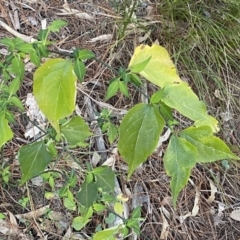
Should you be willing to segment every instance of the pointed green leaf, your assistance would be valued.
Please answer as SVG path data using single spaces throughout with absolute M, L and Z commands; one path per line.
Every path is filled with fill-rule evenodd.
M 81 187 L 80 191 L 77 193 L 76 197 L 80 203 L 80 204 L 86 208 L 87 208 L 91 207 L 96 200 L 97 200 L 97 196 L 98 192 L 97 185 L 93 182 L 90 183 L 84 182 Z
M 8 92 L 10 96 L 11 96 L 16 93 L 19 89 L 20 85 L 20 79 L 21 78 L 17 77 L 10 83 L 9 87 Z
M 78 49 L 78 52 L 77 57 L 82 60 L 87 60 L 95 57 L 95 54 L 91 51 L 86 49 L 82 49 L 82 50 L 79 51 Z
M 114 190 L 115 182 L 115 175 L 114 173 L 109 167 L 105 166 L 100 166 L 102 167 L 95 168 L 92 172 L 94 175 L 96 179 L 96 183 L 97 187 L 102 189 L 103 192 L 110 192 Z
M 111 123 L 109 123 L 107 135 L 108 135 L 108 139 L 110 144 L 112 144 L 118 135 L 118 130 L 117 126 Z
M 87 223 L 90 222 L 91 219 L 84 219 L 84 217 L 80 216 L 74 218 L 71 226 L 76 230 L 79 231 L 83 228 L 84 228 Z
M 119 139 L 118 148 L 121 155 L 125 160 L 128 164 L 129 168 L 128 173 L 129 178 L 134 171 L 134 170 L 150 156 L 155 149 L 157 145 L 159 137 L 163 129 L 165 122 L 154 105 L 148 104 L 138 104 L 131 109 L 123 119 L 119 129 Z
M 57 20 L 53 21 L 47 28 L 49 28 L 47 29 L 53 32 L 57 32 L 61 29 L 59 28 L 66 26 L 68 23 L 62 20 Z
M 178 75 L 175 67 L 166 49 L 154 43 L 151 47 L 146 45 L 141 45 L 136 48 L 129 64 L 129 69 L 133 69 L 141 63 L 148 60 L 150 58 L 149 62 L 147 64 L 143 70 L 138 73 L 141 75 L 148 80 L 156 85 L 161 87 L 161 88 L 170 83 L 178 82 L 182 82 Z
M 119 81 L 118 84 L 119 82 L 119 86 L 118 86 L 120 91 L 127 97 L 129 98 L 130 97 L 128 89 L 126 83 L 123 81 Z
M 86 68 L 84 64 L 81 60 L 76 60 L 76 62 L 74 64 L 74 71 L 76 75 L 80 82 L 82 82 L 84 78 L 86 72 Z
M 118 215 L 122 216 L 123 210 L 123 204 L 119 202 L 116 202 L 114 205 L 114 210 Z
M 93 239 L 94 240 L 116 240 L 115 233 L 116 235 L 119 231 L 120 226 L 121 227 L 121 225 L 119 226 L 114 226 L 114 227 L 103 230 L 98 232 L 94 234 Z
M 197 162 L 212 162 L 217 160 L 226 159 L 240 159 L 236 155 L 232 153 L 228 146 L 219 138 L 212 135 L 212 131 L 210 127 L 206 126 L 202 126 L 200 127 L 191 127 L 184 130 L 180 133 L 180 136 L 184 138 L 188 141 L 193 145 L 194 145 L 197 151 Z
M 2 38 L 4 39 L 0 39 L 0 44 L 7 46 L 9 49 L 9 51 L 13 51 L 15 46 L 13 39 L 9 38 Z
M 21 184 L 25 183 L 28 180 L 38 175 L 43 172 L 48 165 L 52 159 L 52 155 L 48 152 L 46 147 L 43 141 L 40 142 L 36 142 L 32 144 L 27 145 L 20 148 L 18 157 L 20 165 L 20 168 L 22 173 Z
M 205 104 L 201 101 L 199 99 L 197 96 L 185 82 L 181 82 L 183 83 L 176 83 L 170 84 L 165 87 L 161 90 L 161 101 L 165 103 L 168 106 L 175 109 L 185 116 L 189 118 L 194 121 L 194 125 L 197 126 L 202 126 L 206 125 L 211 127 L 212 131 L 214 132 L 218 131 L 218 121 L 214 118 L 207 114 L 207 112 Z
M 131 81 L 134 85 L 139 86 L 141 86 L 142 85 L 142 81 L 140 79 L 136 74 L 132 73 L 130 73 L 129 75 L 130 83 Z
M 72 64 L 70 60 L 58 59 L 53 59 L 46 61 L 43 65 L 38 68 L 34 74 L 33 92 L 40 109 L 49 120 L 59 134 L 59 126 L 58 121 L 72 114 L 75 108 L 76 94 L 76 77 L 73 71 Z
M 196 159 L 197 155 L 195 147 L 190 143 L 186 140 L 173 135 L 171 138 L 168 146 L 164 156 L 164 167 L 168 175 L 172 177 L 170 185 L 172 194 L 172 198 L 174 206 L 175 208 L 176 206 L 176 201 L 179 193 L 187 183 L 190 176 L 190 172 L 193 167 L 194 167 L 196 163 Z
M 20 57 L 19 56 L 15 56 L 12 60 L 12 65 L 13 71 L 17 78 L 18 77 L 19 77 L 21 81 L 23 79 L 24 73 L 25 72 L 24 68 L 24 64 Z
M 0 148 L 8 141 L 12 139 L 13 135 L 13 133 L 10 127 L 9 127 L 7 119 L 5 118 L 5 114 L 4 112 L 0 112 Z
M 18 97 L 14 96 L 13 96 L 9 99 L 9 103 L 10 103 L 19 108 L 20 110 L 24 110 L 24 107 L 22 103 Z
M 113 81 L 113 83 L 112 81 L 108 87 L 107 92 L 105 97 L 105 101 L 106 101 L 115 95 L 116 95 L 117 91 L 118 93 L 119 83 L 118 84 L 119 80 L 117 79 Z
M 141 62 L 131 66 L 130 69 L 132 73 L 138 73 L 144 70 L 150 61 L 152 56 L 149 57 L 143 61 Z
M 38 68 L 40 65 L 41 58 L 38 51 L 39 50 L 35 50 L 35 49 L 31 51 L 30 54 L 30 59 L 32 63 L 34 63 Z
M 30 53 L 33 49 L 33 48 L 32 44 L 23 42 L 18 44 L 15 46 L 15 50 L 16 49 L 24 53 Z
M 67 140 L 70 145 L 75 146 L 81 143 L 85 143 L 84 142 L 88 137 L 92 135 L 93 134 L 89 131 L 89 127 L 88 126 L 82 118 L 78 116 L 77 116 L 75 117 L 74 117 L 62 125 L 60 126 L 60 130 L 63 134 L 64 136 Z

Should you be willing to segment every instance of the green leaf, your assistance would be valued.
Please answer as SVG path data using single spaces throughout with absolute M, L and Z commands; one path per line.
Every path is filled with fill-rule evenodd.
M 127 97 L 129 98 L 130 97 L 128 89 L 126 83 L 123 81 L 119 81 L 119 86 L 118 87 L 121 92 Z
M 37 37 L 39 41 L 41 41 L 45 42 L 47 38 L 49 32 L 48 29 L 41 29 L 39 32 Z M 36 46 L 36 44 L 34 43 L 35 48 Z
M 24 53 L 30 53 L 33 49 L 33 48 L 32 44 L 23 42 L 20 43 L 15 46 L 15 50 L 16 49 Z
M 84 182 L 81 187 L 80 191 L 77 193 L 76 197 L 80 203 L 82 205 L 86 208 L 87 208 L 91 207 L 96 200 L 97 200 L 97 196 L 98 192 L 97 186 L 94 182 L 88 183 Z
M 134 218 L 139 219 L 141 216 L 141 207 L 139 206 L 137 207 L 133 210 L 131 218 Z
M 114 227 L 103 230 L 98 232 L 94 234 L 93 239 L 94 240 L 116 240 L 117 238 L 113 236 L 118 233 L 119 229 L 122 226 L 114 226 Z
M 170 84 L 165 87 L 161 90 L 161 101 L 165 103 L 168 106 L 175 109 L 185 116 L 194 121 L 194 125 L 198 127 L 199 126 L 203 126 L 205 125 L 210 126 L 213 132 L 217 132 L 218 130 L 218 121 L 214 118 L 207 114 L 207 112 L 205 104 L 201 101 L 199 99 L 197 96 L 185 82 L 180 82 L 182 83 L 176 83 Z
M 15 46 L 13 39 L 9 38 L 4 38 L 0 40 L 0 44 L 7 46 L 9 49 L 9 51 L 13 51 Z
M 64 207 L 70 210 L 75 211 L 76 209 L 76 204 L 74 200 L 72 192 L 69 190 L 68 189 L 67 198 L 64 198 Z
M 30 54 L 30 59 L 32 63 L 34 63 L 38 68 L 40 66 L 41 58 L 39 54 L 38 50 L 35 50 L 35 49 L 31 51 Z
M 103 204 L 95 203 L 97 204 L 93 204 L 93 208 L 96 212 L 100 212 L 105 210 L 106 208 Z
M 197 162 L 212 162 L 217 160 L 226 159 L 240 159 L 236 155 L 232 153 L 228 146 L 219 138 L 211 135 L 213 134 L 211 128 L 207 126 L 203 126 L 199 127 L 191 127 L 186 129 L 181 132 L 180 131 L 180 136 L 190 142 L 196 148 L 197 152 L 197 159 L 196 157 Z
M 105 97 L 105 101 L 106 101 L 115 95 L 116 95 L 117 91 L 118 93 L 119 84 L 119 80 L 117 77 L 117 79 L 110 83 L 110 85 L 108 87 L 107 92 Z
M 89 127 L 88 126 L 82 118 L 78 116 L 77 116 L 75 117 L 74 117 L 62 125 L 60 126 L 60 130 L 63 134 L 64 136 L 67 140 L 70 145 L 75 146 L 84 142 L 88 137 L 92 135 L 93 134 L 89 131 Z
M 51 141 L 53 140 L 48 140 L 50 141 L 47 143 L 47 148 L 51 155 L 56 158 L 58 155 L 58 153 L 56 147 L 55 142 Z
M 115 182 L 115 174 L 109 167 L 105 166 L 103 166 L 95 168 L 92 172 L 94 175 L 96 179 L 96 182 L 97 188 L 101 188 L 103 192 L 110 192 L 114 190 Z
M 154 104 L 159 103 L 161 100 L 161 90 L 156 92 L 151 96 L 150 102 Z
M 78 51 L 77 57 L 82 60 L 87 60 L 95 57 L 95 55 L 92 51 L 85 49 Z
M 18 157 L 20 165 L 20 168 L 22 173 L 21 184 L 25 183 L 28 180 L 38 175 L 43 172 L 50 162 L 51 162 L 52 158 L 51 154 L 47 151 L 46 147 L 43 141 L 39 142 L 36 142 L 32 144 L 27 145 L 20 148 Z
M 53 59 L 46 61 L 43 65 L 38 68 L 34 74 L 33 92 L 39 107 L 44 114 L 48 119 L 58 133 L 60 133 L 59 125 L 58 121 L 72 114 L 75 108 L 76 94 L 76 77 L 73 71 L 72 64 L 70 60 L 58 59 Z
M 5 114 L 4 112 L 0 112 L 0 134 L 1 132 L 0 137 L 0 148 L 8 141 L 12 139 L 13 135 L 13 133 L 10 127 L 9 127 L 7 119 L 5 118 Z
M 19 89 L 20 85 L 20 79 L 21 78 L 17 77 L 10 83 L 8 91 L 9 89 L 9 92 L 8 92 L 10 96 L 11 96 L 16 93 Z
M 108 134 L 108 139 L 110 144 L 112 144 L 118 135 L 118 130 L 117 126 L 116 126 L 110 122 L 109 121 L 107 136 Z
M 123 210 L 123 204 L 119 203 L 121 202 L 116 202 L 114 205 L 114 210 L 118 215 L 122 216 Z
M 187 183 L 190 176 L 190 172 L 193 167 L 194 167 L 196 163 L 196 159 L 197 155 L 195 147 L 185 139 L 172 135 L 168 146 L 166 151 L 164 155 L 164 167 L 168 175 L 172 177 L 170 185 L 172 194 L 172 199 L 174 206 L 175 208 L 176 206 L 176 201 L 179 193 Z
M 74 72 L 81 83 L 83 80 L 86 72 L 86 68 L 84 64 L 81 60 L 76 60 L 74 64 Z
M 142 84 L 142 81 L 140 79 L 136 74 L 132 73 L 130 74 L 129 75 L 130 80 L 134 85 L 139 86 L 143 85 Z
M 116 217 L 113 213 L 109 213 L 109 215 L 106 219 L 105 217 L 105 221 L 107 224 L 111 224 L 115 221 Z
M 131 66 L 131 67 L 128 68 L 130 69 L 132 73 L 138 73 L 144 70 L 150 61 L 152 56 L 149 57 L 145 60 L 141 62 Z
M 154 43 L 151 47 L 146 45 L 141 45 L 136 48 L 129 64 L 129 69 L 133 69 L 135 68 L 141 63 L 148 60 L 150 57 L 150 59 L 144 69 L 138 73 L 148 80 L 156 85 L 161 87 L 161 88 L 170 83 L 179 82 L 183 81 L 179 78 L 179 77 L 176 69 L 166 49 Z
M 174 121 L 173 115 L 172 113 L 172 109 L 165 104 L 161 102 L 160 105 L 159 111 L 161 115 L 162 115 L 165 120 L 169 120 Z
M 61 29 L 59 28 L 66 26 L 68 23 L 62 20 L 55 20 L 57 21 L 53 21 L 47 28 L 49 28 L 47 29 L 53 32 L 57 32 Z
M 150 156 L 155 149 L 157 145 L 159 137 L 163 129 L 165 122 L 154 105 L 142 103 L 134 106 L 126 115 L 123 119 L 119 129 L 119 139 L 118 148 L 121 155 L 129 165 L 128 173 L 129 178 L 134 171 L 134 170 Z
M 18 97 L 14 96 L 13 96 L 9 99 L 9 103 L 10 103 L 17 107 L 21 110 L 23 111 L 24 109 L 24 107 L 22 103 Z
M 71 226 L 77 231 L 79 231 L 83 228 L 84 228 L 87 223 L 90 222 L 91 219 L 84 219 L 84 217 L 79 216 L 74 218 Z
M 12 66 L 14 73 L 16 76 L 17 77 L 21 79 L 19 80 L 22 80 L 24 75 L 24 64 L 20 57 L 19 56 L 15 56 L 12 60 Z

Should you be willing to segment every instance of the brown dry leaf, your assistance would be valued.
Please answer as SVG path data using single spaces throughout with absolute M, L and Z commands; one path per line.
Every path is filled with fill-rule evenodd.
M 90 15 L 87 13 L 79 11 L 80 10 L 70 8 L 67 1 L 65 0 L 63 6 L 64 9 L 61 9 L 62 13 L 55 13 L 58 15 L 74 15 L 79 18 L 88 20 L 93 21 L 95 21 L 94 17 Z
M 50 206 L 51 205 L 47 205 L 43 207 L 33 211 L 23 214 L 14 215 L 17 217 L 15 218 L 22 219 L 32 219 L 36 218 L 34 219 L 38 218 L 46 212 L 46 211 Z
M 211 192 L 211 194 L 208 199 L 207 198 L 208 203 L 212 203 L 215 199 L 215 193 L 217 192 L 217 188 L 214 184 L 212 180 L 208 179 L 210 184 Z
M 200 193 L 198 188 L 196 187 L 195 186 L 196 194 L 195 195 L 194 206 L 192 210 L 191 216 L 196 216 L 197 215 L 199 211 L 199 207 Z
M 162 208 L 161 206 L 160 210 L 161 212 L 161 216 L 163 220 L 162 227 L 162 229 L 160 237 L 161 240 L 167 240 L 169 232 L 169 224 L 166 219 L 163 213 Z
M 87 42 L 95 43 L 93 42 L 101 41 L 108 42 L 106 41 L 111 41 L 113 37 L 113 35 L 111 34 L 104 34 L 102 35 L 101 35 L 97 37 L 93 38 L 89 41 Z
M 230 217 L 235 220 L 238 221 L 240 221 L 240 209 L 236 209 L 238 210 L 235 210 L 230 213 Z

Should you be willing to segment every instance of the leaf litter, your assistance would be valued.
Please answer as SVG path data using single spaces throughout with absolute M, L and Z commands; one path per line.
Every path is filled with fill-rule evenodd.
M 239 237 L 239 232 L 238 225 L 236 225 L 239 220 L 239 209 L 233 205 L 239 202 L 240 197 L 237 189 L 240 189 L 240 180 L 234 168 L 232 167 L 226 176 L 227 180 L 221 190 L 212 178 L 211 182 L 205 178 L 209 175 L 206 169 L 200 166 L 192 171 L 195 186 L 200 186 L 198 191 L 190 182 L 180 195 L 176 216 L 169 200 L 169 179 L 164 172 L 162 164 L 161 156 L 156 153 L 151 156 L 139 174 L 134 174 L 130 182 L 124 182 L 126 192 L 131 196 L 134 191 L 136 183 L 146 187 L 141 188 L 140 193 L 135 192 L 139 197 L 142 207 L 142 214 L 146 217 L 146 221 L 142 224 L 143 233 L 151 239 L 157 239 L 160 237 L 168 239 L 211 239 L 228 239 L 234 234 Z M 69 22 L 69 29 L 62 30 L 64 35 L 68 35 L 68 42 L 60 36 L 55 36 L 59 48 L 68 50 L 78 45 L 82 47 L 96 50 L 99 56 L 107 62 L 111 60 L 106 57 L 108 52 L 113 51 L 118 56 L 122 64 L 126 63 L 126 58 L 125 53 L 132 52 L 133 48 L 130 43 L 135 39 L 133 31 L 129 32 L 130 42 L 126 42 L 123 48 L 124 52 L 123 58 L 118 48 L 112 50 L 112 44 L 114 40 L 114 34 L 115 24 L 112 24 L 112 18 L 108 19 L 107 14 L 113 13 L 112 7 L 105 2 L 97 2 L 98 5 L 103 4 L 108 10 L 104 15 L 99 14 L 102 24 L 97 27 L 93 24 L 95 19 L 79 2 L 67 1 L 68 5 L 63 6 L 61 1 L 56 0 L 54 3 L 41 2 L 41 7 L 45 12 L 41 12 L 42 16 L 45 14 L 51 20 L 61 18 Z M 24 224 L 18 222 L 16 215 L 23 211 L 12 199 L 18 200 L 23 193 L 15 194 L 20 189 L 8 189 L 10 195 L 1 196 L 1 203 L 10 202 L 13 206 L 17 206 L 9 214 L 8 220 L 1 220 L 1 226 L 5 226 L 3 239 L 9 231 L 18 233 L 18 239 L 30 239 L 23 236 L 22 228 Z M 34 25 L 39 26 L 40 19 L 33 10 L 19 5 L 19 16 L 21 20 L 24 16 L 29 19 L 29 23 L 22 27 L 21 32 L 24 36 L 26 40 L 31 40 L 32 36 L 36 36 L 37 30 L 32 27 L 34 18 Z M 46 231 L 50 239 L 68 239 L 74 236 L 79 239 L 86 239 L 86 236 L 92 232 L 91 228 L 87 226 L 84 233 L 76 233 L 69 227 L 64 235 L 55 237 Z M 97 79 L 104 86 L 109 75 L 103 67 L 94 63 L 94 71 L 103 72 Z M 120 98 L 115 102 L 110 103 L 116 109 L 124 109 L 132 103 Z M 111 158 L 111 154 L 109 154 L 109 165 L 114 165 L 115 168 L 124 171 L 118 156 Z M 58 212 L 66 213 L 60 202 L 56 201 L 54 202 L 49 201 L 51 209 L 55 209 Z M 33 198 L 35 209 L 46 206 L 41 202 L 40 193 L 37 193 Z M 94 99 L 101 98 L 101 92 L 94 93 L 94 87 L 90 89 L 87 84 L 87 90 Z M 221 115 L 224 121 L 231 121 L 236 116 L 223 111 Z M 147 41 L 154 34 L 146 32 L 146 35 L 142 37 L 137 36 L 139 41 Z M 41 119 L 43 126 L 45 123 L 40 113 L 37 110 L 34 118 L 37 122 Z M 38 131 L 36 128 L 27 134 L 27 138 L 31 138 L 36 137 Z M 61 160 L 57 166 L 69 170 L 71 168 Z M 36 1 L 25 1 L 32 9 L 36 9 Z M 89 72 L 90 76 L 85 82 L 94 80 L 94 72 Z M 32 194 L 36 192 L 36 186 L 29 186 L 29 189 Z M 168 140 L 168 136 L 165 141 L 161 141 L 160 145 L 164 153 L 165 142 Z M 179 226 L 179 216 L 185 216 L 189 214 Z M 9 36 L 7 31 L 2 28 L 1 34 Z M 220 173 L 220 179 L 225 175 L 221 169 L 217 169 Z M 119 61 L 113 61 L 113 66 L 118 67 Z M 37 186 L 38 190 L 43 189 L 47 185 L 43 185 Z M 27 100 L 27 93 L 22 90 L 23 97 Z M 56 9 L 60 10 L 64 15 L 57 15 Z M 221 221 L 216 222 L 214 216 L 218 216 Z M 229 217 L 234 221 L 235 226 L 229 221 Z M 84 107 L 80 104 L 80 109 L 84 111 Z M 16 129 L 18 134 L 23 129 Z M 14 230 L 11 230 L 12 226 L 18 227 Z M 34 113 L 28 113 L 30 118 Z M 23 215 L 29 212 L 25 209 Z M 70 220 L 72 213 L 68 213 Z M 26 122 L 23 128 L 27 129 Z M 213 222 L 208 219 L 213 217 Z M 79 29 L 79 23 L 81 23 L 81 29 Z M 158 22 L 153 23 L 156 27 Z M 220 99 L 219 94 L 215 97 Z M 9 20 L 7 16 L 4 20 Z M 171 30 L 175 26 L 170 26 Z M 137 94 L 133 90 L 132 94 Z M 164 202 L 164 207 L 160 204 Z M 147 27 L 152 25 L 145 24 Z M 212 214 L 207 215 L 213 210 Z M 139 30 L 138 33 L 144 33 Z M 230 205 L 232 208 L 226 207 Z M 211 227 L 215 224 L 215 228 Z M 96 221 L 101 220 L 96 218 Z

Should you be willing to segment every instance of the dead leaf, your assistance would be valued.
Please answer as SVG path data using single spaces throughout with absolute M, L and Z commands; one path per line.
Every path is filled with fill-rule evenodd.
M 215 200 L 215 193 L 217 192 L 217 188 L 214 184 L 212 180 L 208 179 L 210 184 L 211 192 L 211 194 L 207 200 L 210 204 L 211 203 Z
M 236 209 L 238 210 L 235 210 L 230 213 L 230 217 L 235 220 L 238 221 L 240 221 L 240 209 Z
M 16 218 L 21 219 L 36 219 L 43 215 L 50 206 L 51 205 L 47 205 L 43 207 L 38 209 L 24 214 L 20 214 L 16 215 Z
M 87 13 L 79 11 L 80 10 L 70 8 L 67 1 L 65 0 L 63 5 L 63 9 L 61 9 L 62 13 L 55 13 L 58 15 L 74 15 L 79 18 L 88 20 L 93 21 L 95 21 L 94 17 L 90 15 Z
M 161 216 L 163 221 L 162 225 L 162 229 L 160 237 L 161 240 L 167 240 L 169 232 L 169 224 L 166 219 L 163 213 L 162 208 L 161 206 L 160 210 L 161 212 Z
M 113 35 L 111 34 L 104 34 L 102 35 L 101 35 L 97 37 L 93 38 L 89 41 L 87 42 L 95 43 L 93 42 L 101 41 L 108 42 L 106 41 L 111 41 L 113 37 Z

